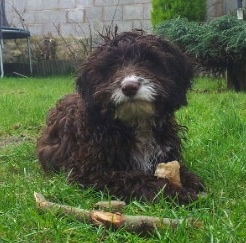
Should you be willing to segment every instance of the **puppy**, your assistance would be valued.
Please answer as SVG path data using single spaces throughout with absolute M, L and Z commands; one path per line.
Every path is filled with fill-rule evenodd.
M 181 139 L 182 127 L 176 123 L 174 114 L 180 107 L 187 104 L 186 93 L 191 84 L 192 74 L 192 67 L 186 57 L 171 43 L 157 36 L 145 34 L 141 32 L 133 31 L 120 34 L 96 48 L 83 64 L 81 72 L 76 81 L 77 92 L 66 96 L 59 101 L 54 108 L 50 110 L 45 127 L 37 143 L 38 158 L 42 167 L 46 171 L 62 171 L 66 172 L 70 181 L 75 182 L 82 187 L 92 187 L 98 190 L 107 190 L 110 194 L 122 199 L 129 201 L 132 197 L 150 201 L 155 200 L 157 194 L 170 200 L 176 199 L 180 204 L 186 204 L 197 199 L 197 194 L 203 187 L 199 178 L 191 172 L 182 164 L 180 170 L 182 187 L 173 184 L 167 179 L 159 179 L 154 176 L 156 164 L 176 160 L 182 163 L 181 146 Z

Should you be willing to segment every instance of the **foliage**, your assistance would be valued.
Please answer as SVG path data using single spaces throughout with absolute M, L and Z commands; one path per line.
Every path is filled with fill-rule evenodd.
M 202 63 L 211 68 L 217 69 L 217 71 L 226 69 L 231 62 L 240 62 L 245 61 L 246 55 L 246 23 L 232 16 L 223 16 L 203 24 L 194 22 L 190 22 L 186 19 L 178 18 L 160 23 L 155 29 L 156 33 L 166 37 L 173 41 L 188 53 L 198 58 Z
M 145 236 L 141 236 L 121 230 L 107 230 L 101 226 L 95 227 L 55 212 L 42 212 L 36 208 L 33 196 L 34 191 L 43 193 L 47 198 L 55 202 L 82 208 L 91 209 L 95 202 L 109 199 L 108 195 L 103 195 L 90 189 L 80 189 L 73 185 L 68 185 L 64 175 L 44 175 L 38 165 L 35 153 L 35 145 L 38 134 L 44 123 L 47 110 L 55 104 L 56 100 L 65 94 L 73 91 L 73 77 L 57 77 L 21 79 L 13 78 L 3 78 L 0 83 L 1 94 L 0 99 L 0 173 L 0 242 L 134 242 L 138 243 L 145 242 L 151 243 L 164 242 L 244 242 L 246 236 L 245 227 L 246 223 L 245 212 L 245 186 L 246 170 L 245 166 L 246 156 L 245 150 L 246 128 L 245 94 L 225 91 L 221 85 L 218 89 L 216 80 L 206 79 L 195 80 L 193 88 L 189 94 L 189 105 L 178 112 L 177 116 L 181 123 L 189 127 L 188 139 L 185 145 L 184 156 L 189 167 L 203 179 L 207 187 L 208 197 L 185 207 L 180 207 L 162 200 L 158 203 L 146 203 L 133 201 L 125 208 L 124 213 L 134 215 L 148 215 L 160 217 L 181 218 L 194 218 L 204 222 L 202 227 L 194 228 L 182 226 L 176 229 L 171 228 L 160 230 Z
M 152 0 L 152 6 L 151 19 L 153 26 L 155 26 L 159 23 L 164 20 L 168 20 L 179 17 L 186 18 L 192 21 L 204 21 L 206 16 L 206 0 Z

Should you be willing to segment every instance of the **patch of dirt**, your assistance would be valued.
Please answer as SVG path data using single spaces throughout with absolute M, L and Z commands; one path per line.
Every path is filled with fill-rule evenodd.
M 9 146 L 16 145 L 24 141 L 25 140 L 27 139 L 23 136 L 18 137 L 16 136 L 9 136 L 7 137 L 0 137 L 0 149 L 4 148 Z

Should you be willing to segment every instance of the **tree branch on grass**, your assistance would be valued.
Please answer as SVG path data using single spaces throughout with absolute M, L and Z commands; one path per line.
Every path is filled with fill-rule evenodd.
M 34 192 L 34 196 L 36 203 L 38 207 L 44 210 L 58 211 L 63 213 L 66 215 L 71 215 L 80 221 L 97 225 L 102 225 L 106 227 L 111 227 L 115 229 L 122 228 L 126 230 L 131 232 L 142 233 L 152 232 L 156 228 L 176 228 L 177 226 L 185 224 L 185 226 L 196 227 L 202 227 L 202 223 L 195 219 L 190 218 L 186 219 L 177 219 L 163 218 L 148 216 L 139 215 L 139 216 L 126 215 L 119 213 L 115 213 L 96 210 L 91 210 L 81 209 L 66 205 L 62 205 L 55 203 L 47 201 L 43 195 L 39 193 Z

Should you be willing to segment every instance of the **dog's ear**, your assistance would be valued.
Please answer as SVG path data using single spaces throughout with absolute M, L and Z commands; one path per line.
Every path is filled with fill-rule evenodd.
M 169 93 L 170 97 L 169 98 L 170 104 L 175 110 L 179 109 L 182 105 L 187 105 L 187 96 L 186 98 L 187 91 L 191 86 L 191 82 L 193 78 L 193 70 L 192 63 L 186 55 L 176 46 L 170 42 L 161 38 L 158 38 L 158 46 L 163 54 L 163 63 L 164 67 L 167 71 L 170 78 L 172 82 L 171 83 Z
M 87 85 L 90 83 L 90 79 L 92 83 L 93 82 L 95 74 L 94 74 L 93 70 L 89 70 L 85 63 L 84 63 L 81 68 L 79 75 L 76 80 L 76 88 L 78 93 L 84 98 L 89 95 L 90 92 L 91 94 L 91 90 L 89 89 L 93 88 L 93 85 Z M 86 60 L 85 62 L 87 62 Z
M 94 93 L 94 90 L 101 81 L 102 81 L 103 77 L 103 72 L 101 72 L 105 69 L 105 65 L 107 65 L 104 60 L 101 60 L 103 56 L 102 53 L 104 53 L 103 48 L 99 47 L 91 53 L 84 61 L 81 66 L 79 71 L 79 75 L 77 78 L 76 83 L 76 87 L 79 94 L 84 98 L 86 98 Z
M 98 81 L 100 78 L 96 71 L 91 68 L 90 67 L 90 66 L 86 64 L 89 61 L 84 61 L 87 62 L 83 64 L 79 75 L 76 80 L 76 87 L 77 91 L 84 100 L 85 100 L 87 106 L 88 105 L 93 106 L 94 102 L 95 102 L 93 98 L 93 94 L 95 90 L 96 84 L 100 82 Z
M 86 111 L 89 119 L 96 120 L 101 116 L 102 112 L 104 112 L 104 108 L 106 105 L 106 101 L 104 102 L 99 98 L 108 94 L 103 93 L 98 90 L 103 84 L 105 80 L 107 80 L 106 76 L 110 71 L 110 65 L 108 65 L 106 61 L 101 61 L 103 58 L 102 52 L 99 56 L 100 50 L 99 48 L 87 58 L 81 67 L 81 71 L 79 75 L 76 80 L 76 87 L 77 91 L 82 98 L 86 107 Z
M 85 106 L 86 115 L 86 119 L 88 119 L 88 124 L 92 124 L 96 121 L 98 121 L 98 115 L 100 114 L 100 110 L 93 96 L 95 86 L 89 83 L 93 83 L 95 78 L 95 74 L 93 70 L 89 70 L 88 67 L 84 66 L 81 71 L 79 76 L 77 77 L 76 81 L 76 85 L 77 91 L 81 97 L 83 101 L 83 105 Z
M 182 105 L 183 106 L 187 105 L 187 91 L 191 88 L 191 84 L 193 77 L 193 68 L 191 63 L 189 60 L 185 55 L 181 54 L 177 63 L 176 69 L 174 77 L 175 84 L 175 88 L 173 92 L 172 93 L 173 97 L 173 101 L 172 101 L 175 106 L 175 109 L 179 109 Z
M 115 57 L 116 59 L 115 53 L 111 53 L 111 57 L 109 54 L 110 53 L 108 50 L 108 45 L 105 44 L 105 46 L 103 45 L 96 48 L 85 60 L 81 66 L 79 74 L 76 81 L 76 87 L 79 94 L 85 99 L 94 98 L 90 96 L 92 96 L 99 85 L 105 81 L 110 74 L 111 73 L 111 69 L 113 65 L 115 62 Z

